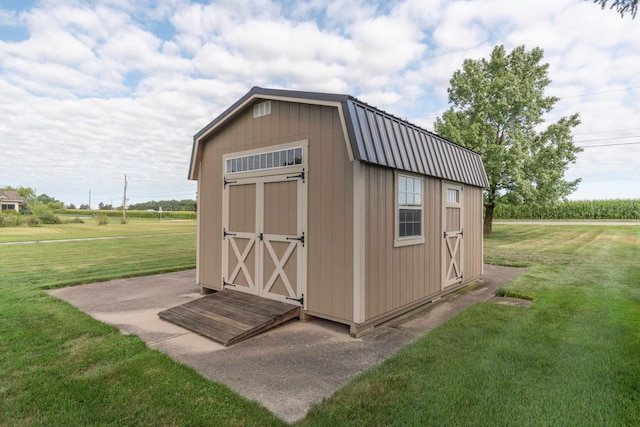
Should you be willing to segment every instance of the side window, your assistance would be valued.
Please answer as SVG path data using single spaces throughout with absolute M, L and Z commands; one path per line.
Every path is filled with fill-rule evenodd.
M 400 174 L 396 174 L 396 240 L 395 245 L 399 246 L 424 242 L 423 226 L 423 180 L 419 177 Z

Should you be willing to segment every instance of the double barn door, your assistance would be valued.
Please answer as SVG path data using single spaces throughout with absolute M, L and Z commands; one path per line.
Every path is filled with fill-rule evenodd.
M 306 254 L 305 243 L 304 214 L 305 210 L 304 177 L 290 173 L 285 175 L 274 175 L 261 177 L 235 178 L 226 181 L 223 193 L 223 287 L 297 305 L 304 307 Z

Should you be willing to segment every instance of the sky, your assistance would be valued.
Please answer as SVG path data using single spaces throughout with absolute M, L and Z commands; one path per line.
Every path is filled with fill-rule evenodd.
M 354 0 L 230 0 L 208 1 L 180 0 L 0 0 L 0 186 L 29 187 L 76 207 L 90 202 L 93 209 L 100 203 L 121 206 L 126 174 L 128 204 L 167 199 L 196 199 L 196 183 L 187 179 L 194 134 L 255 86 L 348 94 L 431 131 L 436 118 L 449 107 L 447 92 L 450 78 L 466 59 L 488 58 L 494 46 L 503 44 L 508 51 L 520 45 L 543 48 L 551 82 L 544 94 L 561 98 L 546 118 L 548 124 L 577 112 L 583 123 L 574 129 L 574 141 L 584 149 L 565 174 L 567 179 L 583 178 L 572 199 L 640 198 L 640 17 L 622 16 L 589 0 L 482 0 L 460 1 L 422 0 L 388 1 Z

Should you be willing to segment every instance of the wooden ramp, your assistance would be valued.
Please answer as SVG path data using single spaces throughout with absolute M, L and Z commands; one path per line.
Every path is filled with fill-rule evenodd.
M 232 290 L 224 290 L 160 312 L 158 316 L 162 319 L 173 323 L 228 346 L 258 334 L 300 315 L 300 308 L 289 304 L 255 296 Z

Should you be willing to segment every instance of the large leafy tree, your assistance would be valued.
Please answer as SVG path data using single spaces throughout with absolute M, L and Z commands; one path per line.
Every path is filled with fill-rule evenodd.
M 612 0 L 610 5 L 610 9 L 616 8 L 623 18 L 625 12 L 631 14 L 633 19 L 635 19 L 637 13 L 638 7 L 638 0 Z M 604 9 L 609 1 L 610 0 L 594 0 L 594 3 L 600 3 L 603 9 Z
M 451 107 L 436 119 L 434 126 L 438 134 L 480 153 L 483 159 L 490 186 L 484 193 L 484 231 L 491 234 L 494 210 L 501 203 L 521 204 L 526 203 L 545 204 L 561 200 L 575 190 L 580 180 L 566 181 L 563 176 L 569 164 L 575 162 L 577 153 L 583 150 L 574 145 L 571 130 L 580 123 L 578 114 L 564 117 L 543 129 L 544 115 L 552 110 L 558 98 L 544 95 L 545 89 L 551 82 L 548 76 L 548 64 L 542 64 L 543 50 L 538 48 L 528 51 L 521 45 L 508 54 L 503 46 L 497 46 L 493 50 L 489 59 L 465 60 L 461 69 L 454 72 L 448 91 Z

